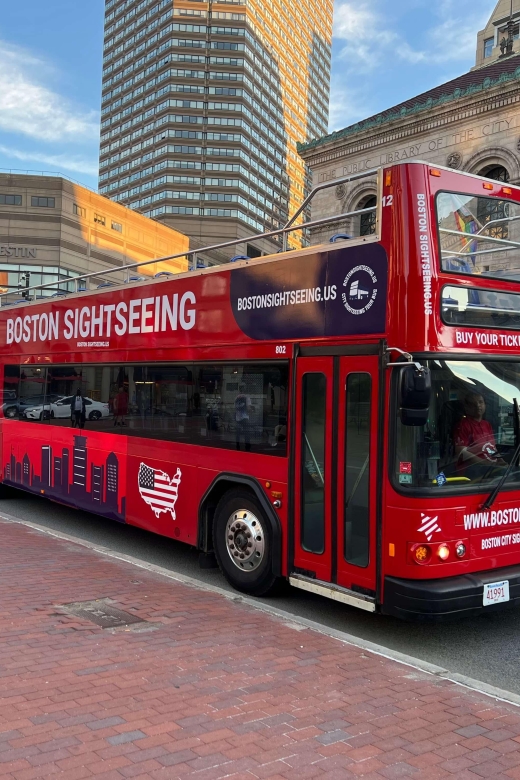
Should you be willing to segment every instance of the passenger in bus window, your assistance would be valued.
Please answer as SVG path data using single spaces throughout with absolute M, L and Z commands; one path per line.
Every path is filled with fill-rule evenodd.
M 236 397 L 234 402 L 235 408 L 236 436 L 236 449 L 240 451 L 241 447 L 240 443 L 242 436 L 244 439 L 246 451 L 250 451 L 251 447 L 250 438 L 250 414 L 252 410 L 251 398 L 246 393 L 246 386 L 243 382 L 239 388 L 240 392 Z
M 73 396 L 71 404 L 71 413 L 72 427 L 78 427 L 83 430 L 86 417 L 86 403 L 81 393 L 79 387 L 75 396 Z
M 274 441 L 271 446 L 275 446 L 279 443 L 283 443 L 286 442 L 287 428 L 286 424 L 277 424 L 274 429 Z
M 459 467 L 464 468 L 471 466 L 503 466 L 507 464 L 499 455 L 492 426 L 484 417 L 486 409 L 485 398 L 479 392 L 469 392 L 464 399 L 464 409 L 465 415 L 456 427 L 454 433 L 455 453 Z
M 128 396 L 123 387 L 120 387 L 117 394 L 114 399 L 114 426 L 120 425 L 121 426 L 126 426 L 125 418 L 128 413 Z

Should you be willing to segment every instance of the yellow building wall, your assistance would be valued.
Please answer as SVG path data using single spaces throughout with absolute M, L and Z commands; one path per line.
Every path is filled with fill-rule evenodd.
M 282 0 L 251 0 L 246 7 L 249 20 L 257 35 L 265 45 L 272 48 L 273 57 L 278 60 L 282 94 L 284 101 L 284 117 L 287 136 L 287 171 L 289 178 L 289 219 L 299 209 L 305 197 L 305 164 L 297 151 L 297 143 L 311 140 L 314 134 L 310 132 L 309 124 L 310 98 L 310 84 L 309 73 L 317 40 L 330 47 L 332 40 L 333 0 L 302 0 L 298 3 L 287 3 Z M 300 246 L 300 233 L 294 233 L 289 239 L 290 246 Z M 294 224 L 301 224 L 304 217 L 299 217 Z
M 143 216 L 136 212 L 91 191 L 77 185 L 73 185 L 70 193 L 66 190 L 63 194 L 62 210 L 65 215 L 68 211 L 73 220 L 77 220 L 84 242 L 94 249 L 107 253 L 124 264 L 142 262 L 178 254 L 183 256 L 170 260 L 164 260 L 139 267 L 135 272 L 140 275 L 152 276 L 159 272 L 181 273 L 188 270 L 188 259 L 183 253 L 189 251 L 189 237 L 156 221 Z

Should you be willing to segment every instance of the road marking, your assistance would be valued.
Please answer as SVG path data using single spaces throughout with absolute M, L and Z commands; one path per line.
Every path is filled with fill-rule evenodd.
M 452 672 L 444 668 L 420 659 L 326 626 L 307 618 L 301 617 L 250 597 L 209 584 L 196 579 L 135 558 L 125 554 L 116 552 L 104 546 L 63 533 L 11 515 L 7 513 L 2 513 L 0 520 L 25 526 L 49 536 L 81 546 L 108 557 L 125 562 L 142 569 L 192 587 L 219 595 L 229 600 L 246 604 L 257 610 L 281 619 L 288 628 L 301 630 L 309 629 L 383 658 L 393 661 L 501 701 L 520 707 L 520 695 L 487 684 L 468 676 Z

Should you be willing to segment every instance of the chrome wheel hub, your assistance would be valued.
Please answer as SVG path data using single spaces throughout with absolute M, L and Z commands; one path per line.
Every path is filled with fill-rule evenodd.
M 258 518 L 249 510 L 242 509 L 234 512 L 228 520 L 226 527 L 226 545 L 230 558 L 239 569 L 245 571 L 253 571 L 262 563 L 265 550 L 264 531 Z

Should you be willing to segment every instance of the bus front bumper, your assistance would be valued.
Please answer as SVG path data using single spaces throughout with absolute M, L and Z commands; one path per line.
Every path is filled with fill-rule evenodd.
M 385 577 L 384 599 L 380 609 L 383 614 L 411 621 L 440 622 L 446 620 L 467 617 L 481 613 L 499 611 L 520 605 L 520 565 L 441 579 L 411 580 L 389 577 Z M 505 581 L 509 582 L 510 601 L 487 606 L 483 605 L 484 584 Z

